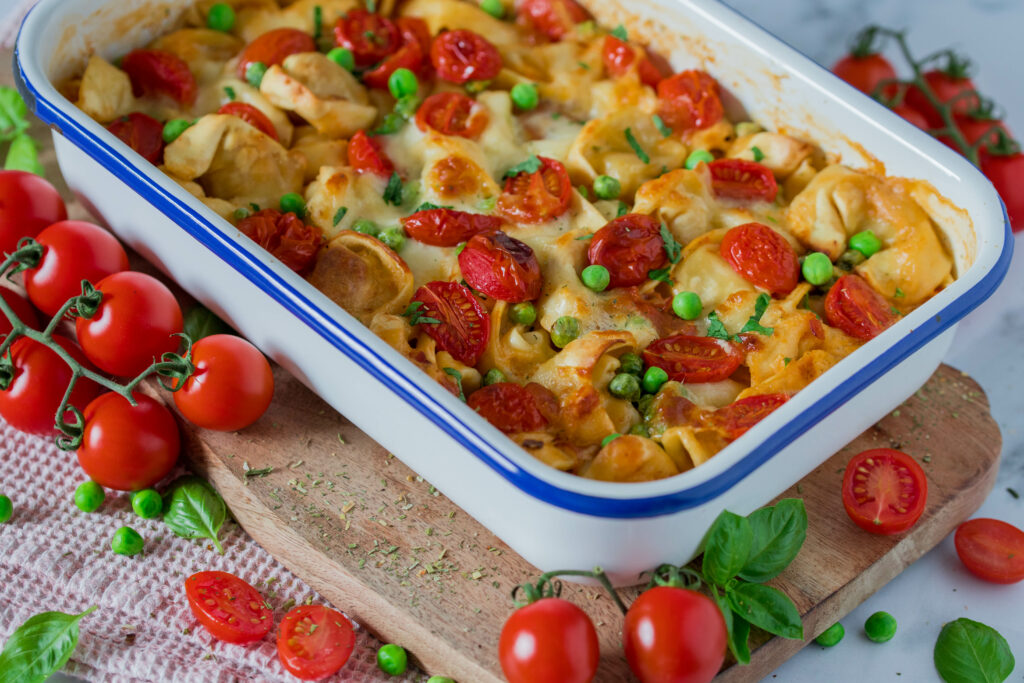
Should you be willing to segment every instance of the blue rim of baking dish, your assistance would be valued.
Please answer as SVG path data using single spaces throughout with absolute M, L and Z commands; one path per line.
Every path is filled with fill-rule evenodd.
M 146 173 L 42 95 L 26 76 L 21 59 L 20 36 L 15 51 L 15 76 L 19 90 L 38 118 L 76 145 L 254 285 L 314 331 L 517 488 L 541 501 L 570 511 L 598 517 L 620 519 L 654 517 L 696 507 L 709 502 L 740 482 L 822 419 L 980 305 L 994 292 L 1006 275 L 1012 257 L 1013 241 L 1008 215 L 1003 205 L 1004 246 L 991 269 L 972 287 L 878 355 L 866 368 L 839 384 L 819 400 L 789 420 L 729 468 L 706 481 L 682 490 L 646 497 L 620 498 L 575 492 L 546 481 L 523 468 L 489 442 L 480 433 L 416 385 L 413 380 L 335 321 L 333 328 L 323 323 L 334 319 L 264 263 L 243 251 L 234 239 L 198 213 L 194 207 L 178 199 L 152 181 Z

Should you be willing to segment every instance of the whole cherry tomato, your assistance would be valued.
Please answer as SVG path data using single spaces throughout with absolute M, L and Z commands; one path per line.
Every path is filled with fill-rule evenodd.
M 134 407 L 120 394 L 108 392 L 93 400 L 84 411 L 85 426 L 82 443 L 77 452 L 79 463 L 88 476 L 103 487 L 124 491 L 136 491 L 152 487 L 170 473 L 176 463 L 180 448 L 180 437 L 174 417 L 164 405 L 144 394 L 132 394 L 137 403 Z
M 76 319 L 77 337 L 87 357 L 103 371 L 116 376 L 135 377 L 166 352 L 172 352 L 178 348 L 180 340 L 176 335 L 183 331 L 183 316 L 179 305 L 170 290 L 156 278 L 139 272 L 125 271 L 108 276 L 95 285 L 102 294 L 102 299 L 94 317 Z
M 196 371 L 173 395 L 175 404 L 185 418 L 203 428 L 221 431 L 236 431 L 251 425 L 265 413 L 273 396 L 274 381 L 270 364 L 259 350 L 244 338 L 220 333 L 198 340 L 192 346 L 191 359 Z
M 8 424 L 22 432 L 44 436 L 56 434 L 56 415 L 72 376 L 71 370 L 66 363 L 58 354 L 39 342 L 23 337 L 13 343 L 9 353 L 15 371 L 8 389 L 0 391 L 0 415 Z M 71 395 L 70 403 L 82 412 L 101 391 L 100 386 L 88 379 L 79 379 Z M 54 335 L 53 340 L 82 365 L 90 369 L 94 369 L 82 352 L 71 340 L 59 335 Z
M 502 58 L 496 47 L 482 36 L 468 29 L 459 29 L 442 33 L 435 38 L 431 50 L 431 61 L 439 78 L 452 83 L 463 84 L 469 81 L 485 81 L 495 78 L 501 70 Z
M 1011 155 L 1003 155 L 983 154 L 981 161 L 981 170 L 992 183 L 1002 199 L 1004 203 L 1014 232 L 1024 231 L 1024 153 L 1019 152 Z
M 853 457 L 847 465 L 842 484 L 842 500 L 848 516 L 859 527 L 874 534 L 889 535 L 901 533 L 909 529 L 917 522 L 924 510 L 927 498 L 927 481 L 924 471 L 916 461 L 905 453 L 894 449 L 880 448 L 865 451 Z
M 906 105 L 901 105 L 892 107 L 892 111 L 910 123 L 923 130 L 927 131 L 929 128 L 928 120 L 918 111 Z
M 871 340 L 896 322 L 898 317 L 886 300 L 858 275 L 848 274 L 836 281 L 826 296 L 824 304 L 826 322 L 853 337 L 865 341 Z
M 1024 531 L 1010 524 L 996 519 L 978 518 L 962 523 L 955 532 L 955 545 L 958 556 L 969 571 L 986 581 L 1002 584 L 1011 584 L 1024 580 Z
M 317 48 L 313 39 L 308 33 L 294 28 L 278 28 L 262 34 L 256 38 L 246 46 L 239 57 L 236 73 L 239 78 L 245 80 L 247 67 L 252 63 L 259 62 L 268 67 L 274 65 L 279 65 L 290 55 L 300 53 L 316 52 Z
M 318 227 L 306 223 L 294 213 L 283 214 L 275 209 L 263 209 L 241 220 L 237 226 L 240 231 L 268 251 L 295 272 L 303 273 L 310 268 L 323 241 L 322 233 Z
M 17 247 L 18 241 L 23 237 L 34 237 L 47 226 L 67 218 L 66 207 L 57 190 L 45 179 L 29 172 L 13 170 L 0 170 L 0 253 L 12 253 Z
M 561 598 L 544 598 L 515 610 L 503 626 L 499 641 L 499 659 L 503 672 L 510 683 L 587 683 L 593 680 L 599 663 L 599 644 L 594 626 L 585 612 L 575 605 Z
M 642 48 L 634 48 L 626 42 L 612 35 L 607 35 L 604 42 L 602 56 L 607 73 L 614 77 L 620 77 L 629 72 L 637 57 L 637 51 Z M 666 75 L 656 63 L 652 61 L 644 49 L 636 68 L 641 82 L 655 89 Z
M 464 94 L 456 92 L 444 92 L 433 94 L 425 99 L 416 113 L 416 122 L 419 129 L 425 132 L 432 129 L 445 135 L 453 135 L 473 139 L 479 136 L 486 126 L 489 119 L 486 109 Z
M 557 41 L 575 30 L 576 25 L 588 19 L 590 15 L 582 6 L 573 0 L 524 0 L 517 5 L 518 18 L 524 23 L 553 41 Z
M 667 125 L 678 131 L 709 128 L 723 118 L 724 112 L 719 93 L 719 86 L 717 81 L 703 70 L 684 70 L 658 82 L 657 90 L 659 101 L 658 113 Z
M 82 221 L 61 221 L 50 226 L 39 234 L 37 241 L 45 247 L 44 254 L 37 267 L 25 270 L 24 282 L 27 293 L 34 305 L 47 315 L 52 316 L 63 306 L 68 299 L 81 293 L 81 281 L 86 280 L 95 283 L 116 272 L 127 270 L 129 266 L 127 254 L 116 238 L 108 231 L 94 224 Z
M 390 176 L 394 170 L 394 166 L 392 162 L 382 150 L 379 141 L 369 136 L 363 131 L 357 131 L 349 141 L 347 151 L 348 163 L 359 173 L 369 172 L 384 177 Z
M 39 321 L 37 312 L 27 300 L 16 292 L 8 288 L 0 287 L 0 295 L 11 308 L 20 321 L 29 327 L 35 329 L 39 329 Z M 9 334 L 14 329 L 5 315 L 0 314 L 0 336 Z
M 208 632 L 220 641 L 237 644 L 246 644 L 263 639 L 273 626 L 273 613 L 266 605 L 264 598 L 253 586 L 234 575 L 220 571 L 202 571 L 189 576 L 185 581 L 186 595 L 193 614 Z
M 759 422 L 784 404 L 790 397 L 786 394 L 765 394 L 745 397 L 716 410 L 710 416 L 709 420 L 728 440 L 736 440 Z
M 529 224 L 546 222 L 559 217 L 567 211 L 572 197 L 572 184 L 567 171 L 560 162 L 544 157 L 537 157 L 541 164 L 539 169 L 533 173 L 522 172 L 508 178 L 502 193 L 497 202 L 497 211 L 512 221 Z
M 654 217 L 642 214 L 626 214 L 613 220 L 596 232 L 590 242 L 588 258 L 590 264 L 603 266 L 608 269 L 610 277 L 609 288 L 628 287 L 642 284 L 648 280 L 650 271 L 662 268 L 668 261 L 663 239 L 660 233 L 661 223 Z
M 336 45 L 349 49 L 353 54 L 356 66 L 362 68 L 373 66 L 398 50 L 403 43 L 403 37 L 396 24 L 388 18 L 376 13 L 371 13 L 364 9 L 359 8 L 349 10 L 346 15 L 338 20 L 334 30 Z
M 136 49 L 125 55 L 121 62 L 121 69 L 127 73 L 131 81 L 133 92 L 136 97 L 159 95 L 167 96 L 184 106 L 191 106 L 196 100 L 198 93 L 198 86 L 195 78 L 186 62 L 174 53 L 158 50 Z
M 1008 137 L 1009 133 L 1002 121 L 997 119 L 971 116 L 956 115 L 954 118 L 958 129 L 964 137 L 968 144 L 973 145 L 983 139 L 979 149 L 981 153 L 987 152 L 990 146 L 996 146 L 1000 140 L 1000 131 Z M 959 152 L 961 151 L 948 136 L 940 136 L 939 140 Z
M 728 639 L 725 621 L 720 609 L 712 599 L 702 593 L 678 587 L 658 586 L 645 591 L 630 605 L 623 624 L 623 646 L 631 671 L 644 683 L 709 683 L 720 670 L 724 660 Z
M 514 303 L 536 299 L 541 293 L 542 279 L 539 263 L 531 247 L 501 231 L 478 233 L 470 238 L 458 257 L 461 272 L 467 283 L 474 289 L 496 299 Z
M 163 125 L 155 119 L 143 113 L 136 112 L 117 118 L 107 125 L 107 130 L 117 137 L 149 162 L 155 165 L 161 163 L 164 148 L 163 131 Z
M 726 379 L 736 371 L 743 362 L 744 356 L 732 342 L 713 338 L 682 334 L 655 340 L 643 351 L 643 358 L 646 365 L 659 367 L 667 372 L 670 380 L 692 383 L 716 382 Z
M 966 70 L 957 65 L 951 70 L 928 70 L 922 76 L 940 103 L 947 103 L 955 99 L 952 105 L 953 115 L 966 115 L 980 104 L 977 94 L 970 92 L 975 90 L 974 84 L 966 75 Z M 930 128 L 940 128 L 945 126 L 942 116 L 920 89 L 915 87 L 909 87 L 905 96 L 905 104 L 921 112 L 927 120 Z
M 453 247 L 481 232 L 498 229 L 504 222 L 500 217 L 473 213 L 444 208 L 420 210 L 407 217 L 401 219 L 405 232 L 412 238 L 425 244 L 444 247 Z
M 508 433 L 536 431 L 546 426 L 548 422 L 538 407 L 535 395 L 524 386 L 510 382 L 500 382 L 482 387 L 468 396 L 468 405 L 501 431 Z
M 235 116 L 241 119 L 274 140 L 279 140 L 277 131 L 270 119 L 264 113 L 254 106 L 246 103 L 234 101 L 224 104 L 217 112 L 218 114 L 231 115 Z
M 785 238 L 774 230 L 760 223 L 747 223 L 731 228 L 724 236 L 720 246 L 720 254 L 738 274 L 752 284 L 777 296 L 784 296 L 793 290 L 799 282 L 800 268 L 796 253 Z
M 446 351 L 457 360 L 468 365 L 475 365 L 486 346 L 490 331 L 490 319 L 480 302 L 465 286 L 454 282 L 432 281 L 419 288 L 411 300 L 420 303 L 418 315 L 436 322 L 421 322 L 424 330 L 437 344 L 440 349 Z
M 278 657 L 287 671 L 301 680 L 321 680 L 339 671 L 349 659 L 355 646 L 355 635 L 351 623 L 342 613 L 321 605 L 300 605 L 289 611 L 282 620 L 277 639 Z
M 759 163 L 740 159 L 721 159 L 707 163 L 711 174 L 713 191 L 717 197 L 747 201 L 760 201 L 771 202 L 775 200 L 778 192 L 777 183 L 771 170 Z
M 834 74 L 858 90 L 869 95 L 874 94 L 877 87 L 884 81 L 895 80 L 897 76 L 891 64 L 883 55 L 875 53 L 861 56 L 850 54 L 840 59 L 831 69 Z

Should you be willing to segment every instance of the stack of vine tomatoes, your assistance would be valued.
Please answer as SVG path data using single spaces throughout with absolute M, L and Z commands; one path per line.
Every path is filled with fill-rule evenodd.
M 103 295 L 93 316 L 79 317 L 53 334 L 53 342 L 82 366 L 116 382 L 127 382 L 148 371 L 162 355 L 180 348 L 183 314 L 172 292 L 155 277 L 129 270 L 128 256 L 113 234 L 92 223 L 67 220 L 66 208 L 57 191 L 45 179 L 19 171 L 0 171 L 0 248 L 11 254 L 22 238 L 32 237 L 43 247 L 39 263 L 22 271 L 28 301 L 7 288 L 0 291 L 21 322 L 40 330 L 40 318 L 67 314 L 68 300 L 82 293 L 84 279 Z M 181 445 L 176 420 L 164 404 L 140 392 L 132 394 L 136 404 L 88 379 L 73 377 L 72 369 L 57 352 L 44 343 L 22 336 L 11 345 L 9 355 L 12 378 L 7 389 L 0 392 L 0 417 L 21 431 L 44 436 L 56 435 L 57 416 L 73 424 L 75 417 L 71 410 L 56 416 L 71 382 L 75 381 L 68 403 L 83 415 L 82 440 L 77 453 L 82 468 L 99 485 L 118 490 L 141 490 L 152 486 L 168 474 L 176 462 Z M 195 370 L 176 390 L 173 400 L 182 414 L 197 425 L 212 429 L 237 430 L 261 417 L 272 397 L 273 381 L 269 363 L 251 343 L 232 335 L 216 335 L 196 341 L 189 356 Z M 11 323 L 3 316 L 0 332 L 11 333 Z

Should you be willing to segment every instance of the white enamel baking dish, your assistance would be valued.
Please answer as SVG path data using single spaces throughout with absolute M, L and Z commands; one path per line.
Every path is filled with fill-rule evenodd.
M 918 389 L 939 365 L 952 339 L 956 322 L 990 295 L 1002 280 L 1010 261 L 1012 242 L 1002 205 L 991 185 L 968 162 L 829 74 L 816 64 L 714 0 L 638 0 L 590 3 L 608 26 L 621 22 L 671 55 L 676 68 L 699 64 L 715 75 L 756 121 L 808 136 L 856 167 L 876 156 L 891 174 L 926 179 L 956 205 L 968 211 L 974 226 L 947 237 L 959 269 L 957 282 L 854 353 L 709 462 L 671 479 L 639 484 L 600 483 L 559 472 L 536 461 L 293 272 L 283 266 L 68 102 L 52 85 L 81 68 L 92 50 L 111 59 L 171 28 L 188 2 L 137 0 L 43 0 L 26 19 L 17 42 L 16 69 L 22 92 L 38 116 L 53 127 L 59 162 L 67 182 L 115 232 L 373 437 L 541 569 L 604 567 L 618 583 L 636 582 L 638 573 L 665 561 L 684 562 L 696 554 L 708 525 L 722 509 L 748 514 L 794 483 Z

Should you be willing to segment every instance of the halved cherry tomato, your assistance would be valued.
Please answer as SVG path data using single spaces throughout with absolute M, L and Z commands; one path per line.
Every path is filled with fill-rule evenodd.
M 744 360 L 742 352 L 731 342 L 708 337 L 680 334 L 654 341 L 643 352 L 644 362 L 649 366 L 655 366 L 664 369 L 671 380 L 694 383 L 716 382 L 726 379 L 736 371 Z
M 906 105 L 901 105 L 892 107 L 892 111 L 907 121 L 919 128 L 926 131 L 930 128 L 927 119 L 920 112 L 913 108 Z
M 418 312 L 420 316 L 440 321 L 436 323 L 421 323 L 425 332 L 434 339 L 440 349 L 446 351 L 457 360 L 467 365 L 475 365 L 486 346 L 490 331 L 490 319 L 480 302 L 465 286 L 454 282 L 434 281 L 426 284 L 418 289 L 411 300 L 423 303 Z
M 489 119 L 486 109 L 464 94 L 456 92 L 443 92 L 434 94 L 425 99 L 416 113 L 416 122 L 419 129 L 425 132 L 430 128 L 446 135 L 453 135 L 474 139 L 484 130 Z
M 852 86 L 864 93 L 872 95 L 880 83 L 896 79 L 896 73 L 890 62 L 883 55 L 875 53 L 859 57 L 851 54 L 840 59 L 831 69 L 834 74 Z
M 504 674 L 510 683 L 589 683 L 594 680 L 600 657 L 598 638 L 592 622 L 585 612 L 575 605 L 561 598 L 544 598 L 517 609 L 510 615 L 502 629 L 499 641 L 499 660 Z
M 385 177 L 390 176 L 394 170 L 394 164 L 381 149 L 380 143 L 366 134 L 365 131 L 360 130 L 355 133 L 349 141 L 347 151 L 348 162 L 358 173 L 369 172 Z
M 696 591 L 677 587 L 659 586 L 643 591 L 630 606 L 623 623 L 623 647 L 631 670 L 642 683 L 709 683 L 721 668 L 725 656 L 728 638 L 725 622 L 720 609 L 710 597 Z
M 540 295 L 542 279 L 539 263 L 531 247 L 499 230 L 476 234 L 470 238 L 458 258 L 462 274 L 469 286 L 486 295 L 499 300 L 515 303 L 536 299 Z
M 604 42 L 602 55 L 604 64 L 609 75 L 616 77 L 621 77 L 629 71 L 637 56 L 637 50 L 643 49 L 634 47 L 614 36 L 607 35 Z M 658 84 L 666 77 L 660 68 L 649 58 L 645 50 L 637 65 L 637 72 L 641 82 L 653 88 L 657 88 Z
M 164 146 L 163 133 L 163 125 L 155 119 L 143 113 L 134 112 L 125 116 L 119 117 L 106 126 L 107 130 L 113 134 L 148 161 L 155 165 L 161 163 Z
M 829 325 L 836 327 L 852 337 L 866 341 L 870 340 L 894 324 L 898 319 L 888 302 L 858 275 L 849 274 L 841 277 L 830 289 L 824 301 L 825 318 Z
M 469 81 L 484 81 L 492 79 L 498 75 L 502 66 L 501 56 L 496 47 L 482 36 L 468 29 L 459 29 L 442 33 L 434 39 L 431 49 L 431 61 L 439 78 L 452 83 L 463 84 Z
M 652 216 L 641 214 L 626 214 L 611 221 L 594 234 L 588 252 L 589 264 L 605 266 L 610 274 L 609 288 L 641 285 L 649 279 L 649 272 L 663 267 L 668 260 L 660 230 L 660 222 Z
M 555 219 L 567 211 L 572 197 L 572 184 L 567 171 L 560 162 L 546 157 L 538 157 L 542 166 L 534 173 L 520 173 L 507 179 L 503 192 L 496 203 L 498 211 L 513 221 L 524 223 L 540 223 Z
M 499 228 L 504 223 L 500 217 L 472 213 L 445 208 L 421 210 L 401 219 L 405 231 L 411 238 L 428 245 L 444 247 L 454 247 L 478 233 Z
M 996 519 L 979 518 L 966 521 L 958 527 L 955 536 L 955 544 L 958 556 L 969 571 L 986 581 L 1002 584 L 1011 584 L 1024 580 L 1024 531 L 1010 524 Z
M 576 25 L 588 19 L 590 15 L 582 6 L 573 0 L 524 0 L 517 5 L 518 18 L 526 24 L 554 41 L 558 41 L 567 34 L 574 31 Z
M 659 101 L 658 113 L 667 125 L 678 131 L 709 128 L 723 118 L 724 112 L 719 93 L 718 81 L 702 70 L 685 70 L 658 82 L 657 90 Z
M 359 8 L 350 10 L 344 17 L 339 18 L 334 30 L 336 45 L 352 51 L 356 66 L 362 68 L 373 66 L 399 49 L 403 41 L 401 33 L 395 23 L 382 15 Z
M 712 179 L 712 187 L 716 196 L 731 199 L 750 201 L 756 200 L 770 202 L 775 200 L 778 192 L 777 183 L 771 170 L 759 163 L 740 159 L 720 159 L 708 163 Z
M 430 49 L 433 39 L 428 25 L 425 20 L 418 17 L 413 17 L 403 16 L 396 19 L 396 24 L 406 43 L 415 41 L 420 47 L 425 60 L 429 55 Z
M 720 254 L 737 273 L 752 284 L 777 296 L 784 296 L 793 290 L 798 283 L 800 271 L 798 259 L 794 250 L 783 236 L 769 227 L 759 223 L 747 223 L 731 228 L 724 236 L 720 246 Z
M 190 106 L 194 103 L 198 94 L 198 86 L 195 78 L 186 62 L 174 53 L 158 50 L 136 49 L 122 57 L 121 68 L 130 78 L 134 95 L 138 97 L 156 95 L 167 95 L 180 104 Z
M 72 376 L 71 370 L 63 359 L 45 345 L 23 336 L 13 343 L 10 350 L 11 361 L 14 367 L 14 375 L 8 388 L 0 392 L 0 416 L 15 429 L 26 433 L 47 436 L 56 433 L 55 424 L 56 414 Z M 88 379 L 79 379 L 72 394 L 70 404 L 83 411 L 101 391 L 100 386 Z M 87 368 L 95 369 L 82 352 L 72 341 L 60 335 L 54 335 L 53 339 L 76 360 Z
M 185 591 L 192 612 L 205 629 L 218 640 L 236 644 L 245 644 L 261 640 L 273 627 L 273 613 L 266 605 L 264 598 L 253 586 L 236 576 L 222 571 L 202 571 L 189 576 L 185 581 Z
M 880 448 L 865 451 L 853 457 L 846 467 L 842 485 L 842 500 L 848 516 L 859 527 L 874 534 L 889 535 L 901 533 L 909 529 L 918 521 L 926 505 L 927 493 L 927 481 L 924 471 L 916 461 L 905 453 L 894 449 Z
M 965 116 L 979 105 L 978 95 L 970 92 L 976 89 L 971 79 L 949 74 L 941 70 L 929 70 L 924 73 L 923 77 L 940 103 L 945 103 L 955 100 L 952 105 L 953 114 Z M 922 113 L 932 128 L 939 128 L 945 125 L 939 112 L 919 88 L 909 87 L 904 98 L 904 103 Z
M 759 422 L 784 404 L 790 397 L 786 394 L 767 394 L 751 396 L 738 400 L 717 410 L 710 414 L 709 421 L 722 432 L 727 439 L 734 440 L 740 437 Z
M 545 427 L 549 423 L 538 407 L 534 394 L 524 386 L 510 382 L 500 382 L 480 388 L 468 397 L 468 405 L 501 431 L 508 433 L 515 433 L 536 431 Z
M 217 112 L 219 114 L 232 115 L 241 119 L 274 140 L 279 140 L 278 134 L 276 128 L 267 116 L 255 106 L 245 103 L 235 101 L 224 104 Z
M 0 295 L 11 308 L 20 321 L 29 327 L 35 329 L 39 329 L 39 319 L 36 311 L 29 302 L 29 301 L 14 291 L 4 287 L 0 287 Z M 0 336 L 9 334 L 13 328 L 6 316 L 0 314 Z
M 239 230 L 266 250 L 295 272 L 302 273 L 310 268 L 323 241 L 323 234 L 317 226 L 306 223 L 294 213 L 283 214 L 275 209 L 263 209 L 241 220 L 237 226 Z
M 50 226 L 39 234 L 37 240 L 45 249 L 44 254 L 37 267 L 28 269 L 24 273 L 24 284 L 28 295 L 34 305 L 51 317 L 72 297 L 82 293 L 82 279 L 96 283 L 111 274 L 129 269 L 128 256 L 118 240 L 108 231 L 94 224 L 82 221 L 61 221 Z
M 317 48 L 311 35 L 298 29 L 292 28 L 277 28 L 262 34 L 256 38 L 246 46 L 239 57 L 236 73 L 238 77 L 244 80 L 246 76 L 246 70 L 251 63 L 260 62 L 267 67 L 280 64 L 290 55 L 299 53 L 316 52 Z
M 373 69 L 361 75 L 363 83 L 369 87 L 387 89 L 390 76 L 399 68 L 408 68 L 421 77 L 427 76 L 429 72 L 429 56 L 432 39 L 426 22 L 418 17 L 399 17 L 395 23 L 402 37 L 402 45 Z
M 59 193 L 48 181 L 41 177 L 29 172 L 12 170 L 0 170 L 0 234 L 0 253 L 11 253 L 16 249 L 18 241 L 23 237 L 34 237 L 47 226 L 67 219 L 67 213 L 65 205 Z
M 285 669 L 301 680 L 321 680 L 339 671 L 349 659 L 355 646 L 355 635 L 351 623 L 342 613 L 321 605 L 302 605 L 293 608 L 282 620 L 277 640 L 278 656 Z
M 992 183 L 1004 202 L 1011 225 L 1014 232 L 1024 231 L 1024 153 L 1019 152 L 1011 155 L 1003 155 L 983 154 L 981 160 L 981 170 Z

